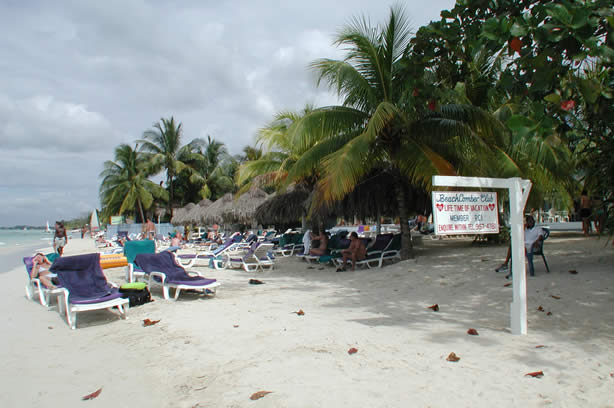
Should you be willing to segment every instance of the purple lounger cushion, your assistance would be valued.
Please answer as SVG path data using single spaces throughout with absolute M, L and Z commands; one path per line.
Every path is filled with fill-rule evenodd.
M 138 254 L 135 259 L 135 264 L 143 269 L 146 273 L 157 272 L 161 272 L 165 274 L 167 283 L 188 285 L 193 286 L 205 286 L 217 281 L 214 279 L 208 279 L 201 277 L 195 277 L 188 275 L 184 268 L 177 264 L 173 254 L 169 252 L 163 252 L 155 254 Z
M 96 303 L 104 301 L 100 299 L 110 300 L 105 298 L 114 294 L 117 291 L 109 285 L 103 273 L 100 263 L 100 254 L 96 253 L 82 255 L 59 257 L 53 263 L 49 270 L 57 274 L 60 285 L 68 290 L 70 294 L 69 299 L 71 303 L 83 302 L 92 303 Z

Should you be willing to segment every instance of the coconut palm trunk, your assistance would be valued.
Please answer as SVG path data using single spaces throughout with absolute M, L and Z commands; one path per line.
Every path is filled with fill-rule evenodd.
M 401 234 L 401 259 L 409 259 L 413 258 L 413 247 L 411 239 L 411 234 L 408 222 L 408 212 L 407 210 L 408 206 L 407 199 L 408 199 L 406 191 L 401 183 L 396 184 L 398 207 L 398 211 Z

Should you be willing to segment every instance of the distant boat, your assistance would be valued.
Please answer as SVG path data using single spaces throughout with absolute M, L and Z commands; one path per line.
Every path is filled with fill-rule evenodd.
M 46 224 L 46 230 L 44 230 L 48 233 L 52 232 L 50 228 L 49 221 L 47 221 Z

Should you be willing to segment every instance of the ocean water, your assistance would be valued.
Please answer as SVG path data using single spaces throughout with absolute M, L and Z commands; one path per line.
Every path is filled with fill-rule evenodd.
M 12 230 L 0 229 L 0 248 L 7 248 L 14 247 L 39 245 L 42 247 L 50 246 L 53 238 L 53 232 L 49 233 L 42 230 Z
M 10 230 L 0 229 L 0 273 L 6 272 L 20 265 L 23 265 L 23 257 L 32 255 L 39 250 L 46 252 L 51 252 L 53 233 L 48 233 L 43 230 Z

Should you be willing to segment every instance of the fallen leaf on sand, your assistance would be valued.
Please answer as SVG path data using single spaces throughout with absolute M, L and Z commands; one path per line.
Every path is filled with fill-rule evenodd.
M 572 274 L 577 274 L 578 273 L 577 270 L 573 269 L 575 270 L 569 270 L 569 273 Z
M 154 325 L 160 322 L 160 320 L 156 320 L 144 319 L 143 322 L 143 326 L 145 327 Z
M 48 329 L 53 329 L 53 327 L 52 326 L 48 326 Z
M 560 298 L 560 296 L 552 295 L 550 296 L 553 298 L 559 300 Z
M 451 352 L 446 359 L 448 361 L 453 362 L 457 362 L 461 359 L 453 352 Z
M 433 305 L 428 307 L 429 309 L 433 309 L 432 310 L 437 312 L 438 310 L 439 312 L 439 308 L 438 304 L 433 304 Z
M 614 377 L 614 373 L 610 373 L 610 375 L 609 373 L 610 377 Z
M 512 284 L 513 283 L 509 282 L 503 285 L 504 287 L 508 287 L 512 285 Z
M 468 328 L 467 334 L 472 335 L 479 335 L 476 329 L 470 328 L 469 330 Z
M 348 354 L 352 355 L 353 354 L 357 353 L 358 351 L 358 349 L 353 347 L 348 350 Z
M 270 391 L 260 391 L 253 393 L 250 397 L 251 400 L 257 400 L 264 397 L 265 396 L 270 393 L 273 393 Z
M 239 326 L 240 325 L 236 324 L 232 326 L 235 328 L 238 328 Z
M 95 398 L 98 397 L 102 390 L 102 388 L 100 388 L 94 392 L 83 397 L 82 396 L 82 400 L 90 400 Z
M 542 306 L 540 306 L 542 305 L 538 306 L 537 311 L 544 312 L 544 310 Z
M 526 376 L 530 376 L 535 378 L 539 378 L 543 376 L 545 376 L 544 375 L 543 371 L 537 371 L 535 372 L 531 372 L 524 375 Z
M 259 284 L 263 284 L 265 283 L 261 281 L 256 279 L 250 279 L 249 282 L 249 284 L 257 285 Z
M 550 311 L 546 313 L 547 316 L 551 316 L 552 315 L 552 311 L 551 313 Z
M 301 309 L 297 310 L 299 311 L 291 312 L 297 314 L 298 316 L 302 316 L 305 315 L 304 311 Z
M 539 345 L 535 346 L 535 348 L 544 348 L 547 346 L 543 345 Z

